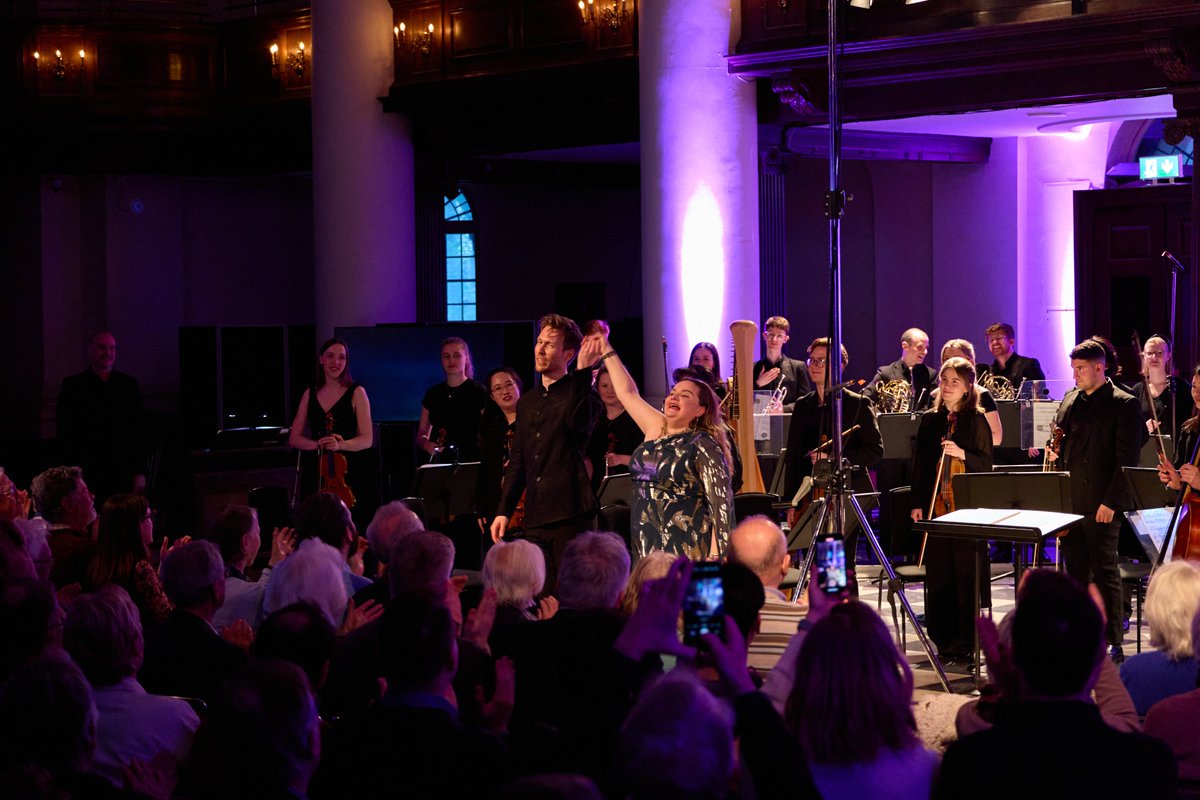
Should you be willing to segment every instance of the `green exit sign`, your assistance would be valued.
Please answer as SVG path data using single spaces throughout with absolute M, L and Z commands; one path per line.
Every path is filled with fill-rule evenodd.
M 1169 156 L 1144 157 L 1139 159 L 1140 176 L 1141 180 L 1174 180 L 1182 177 L 1182 156 L 1178 154 Z

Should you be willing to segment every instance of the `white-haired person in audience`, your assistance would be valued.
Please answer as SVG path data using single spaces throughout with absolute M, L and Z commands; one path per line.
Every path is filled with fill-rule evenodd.
M 348 598 L 342 573 L 344 560 L 337 550 L 319 540 L 311 539 L 299 544 L 296 550 L 275 569 L 264 596 L 263 611 L 265 616 L 298 601 L 308 601 L 320 608 L 335 627 L 341 627 L 346 616 Z
M 502 541 L 496 544 L 488 551 L 483 564 L 482 577 L 485 588 L 493 589 L 497 596 L 495 627 L 549 618 L 557 611 L 558 601 L 552 596 L 546 596 L 539 602 L 536 597 L 542 592 L 545 580 L 545 560 L 541 549 L 529 541 L 519 539 L 508 542 Z
M 386 606 L 391 594 L 387 571 L 395 543 L 410 534 L 424 531 L 424 526 L 418 516 L 402 501 L 396 500 L 380 506 L 367 528 L 366 534 L 369 550 L 376 562 L 374 583 L 358 591 L 353 598 L 358 605 L 369 599 Z
M 1150 643 L 1157 649 L 1130 656 L 1120 666 L 1120 675 L 1140 715 L 1144 717 L 1153 705 L 1164 698 L 1196 688 L 1198 663 L 1193 653 L 1192 621 L 1200 607 L 1200 563 L 1185 561 L 1176 561 L 1163 566 L 1154 573 L 1145 597 L 1145 617 L 1150 630 Z
M 91 769 L 119 787 L 124 785 L 123 771 L 135 760 L 148 762 L 158 757 L 167 758 L 172 769 L 185 759 L 200 721 L 192 706 L 180 699 L 148 694 L 135 677 L 144 655 L 143 635 L 138 609 L 124 589 L 110 584 L 94 594 L 79 595 L 70 605 L 63 633 L 63 645 L 90 682 L 98 715 L 96 747 Z
M 262 618 L 262 597 L 269 583 L 272 570 L 295 548 L 295 532 L 290 528 L 275 528 L 271 537 L 271 551 L 268 563 L 257 580 L 251 581 L 247 574 L 261 548 L 261 533 L 257 511 L 253 508 L 245 505 L 232 504 L 225 507 L 212 524 L 207 538 L 218 545 L 225 565 L 226 585 L 225 601 L 214 617 L 214 626 L 219 629 L 240 619 L 256 628 Z
M 161 565 L 163 588 L 175 607 L 163 624 L 146 631 L 144 662 L 139 673 L 140 682 L 152 693 L 199 698 L 208 701 L 224 681 L 245 664 L 253 633 L 248 624 L 239 620 L 219 634 L 213 626 L 214 615 L 224 601 L 225 587 L 224 566 L 216 545 L 207 541 L 192 541 L 168 552 Z
M 758 628 L 748 645 L 749 666 L 765 677 L 778 662 L 807 612 L 806 606 L 789 601 L 779 588 L 790 567 L 786 537 L 779 525 L 761 514 L 744 519 L 731 534 L 727 559 L 749 568 L 762 583 L 766 597 L 759 618 Z
M 1165 742 L 1175 756 L 1179 771 L 1179 798 L 1200 798 L 1200 737 L 1197 733 L 1197 722 L 1200 718 L 1200 688 L 1195 688 L 1184 693 L 1171 696 L 1155 704 L 1146 715 L 1144 733 Z M 1194 660 L 1200 661 L 1200 611 L 1194 616 L 1190 626 Z
M 667 574 L 677 557 L 660 550 L 653 550 L 637 560 L 634 565 L 622 593 L 619 603 L 619 610 L 627 616 L 632 615 L 636 609 L 644 588 L 647 582 L 659 579 Z

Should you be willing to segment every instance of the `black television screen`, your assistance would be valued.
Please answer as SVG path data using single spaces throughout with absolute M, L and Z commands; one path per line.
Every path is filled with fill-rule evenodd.
M 441 324 L 406 324 L 336 328 L 335 335 L 347 342 L 350 354 L 349 363 L 354 380 L 365 387 L 370 399 L 373 420 L 377 422 L 410 421 L 419 419 L 422 399 L 426 390 L 444 379 L 440 361 L 440 344 L 448 337 L 457 336 L 468 342 L 476 380 L 482 381 L 487 372 L 496 366 L 505 365 L 515 368 L 528 386 L 532 377 L 533 346 L 536 337 L 535 324 L 531 321 L 514 322 L 460 322 Z

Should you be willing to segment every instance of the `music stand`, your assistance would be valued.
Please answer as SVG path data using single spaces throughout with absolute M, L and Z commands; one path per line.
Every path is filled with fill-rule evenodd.
M 906 413 L 888 413 L 878 414 L 877 419 L 884 448 L 884 459 L 910 460 L 920 420 L 920 413 Z
M 478 477 L 479 462 L 466 462 L 455 464 L 428 464 L 417 467 L 412 495 L 423 500 L 428 524 L 444 522 L 457 515 L 474 512 L 475 489 Z
M 1146 467 L 1126 467 L 1121 468 L 1128 481 L 1134 496 L 1135 508 L 1140 509 L 1162 508 L 1166 506 L 1169 489 L 1162 484 L 1158 477 L 1158 468 Z
M 1071 512 L 1070 473 L 1054 471 L 1038 471 L 1034 472 L 1009 472 L 971 473 L 954 476 L 954 486 L 956 506 L 963 508 L 1024 509 L 1051 512 Z M 1035 543 L 1031 563 L 1036 567 L 1040 553 L 1041 541 Z M 1014 547 L 1014 570 L 1018 577 L 1022 569 Z M 961 482 L 963 494 L 959 495 Z
M 1174 456 L 1174 444 L 1170 435 L 1150 434 L 1139 452 L 1139 467 L 1156 467 L 1159 459 L 1159 447 L 1156 440 L 1161 440 L 1163 449 L 1168 460 L 1173 462 Z
M 1160 552 L 1166 538 L 1166 534 L 1174 519 L 1174 509 L 1169 506 L 1159 508 L 1147 508 L 1124 512 L 1125 516 L 1129 521 L 1136 538 L 1152 565 L 1158 565 L 1160 558 Z
M 778 462 L 774 471 L 770 485 L 767 490 L 768 493 L 783 497 L 784 493 L 783 489 L 786 485 L 787 460 L 787 447 L 783 447 L 778 457 Z M 789 501 L 790 498 L 783 498 Z
M 914 523 L 913 528 L 930 536 L 979 542 L 1008 541 L 1016 544 L 1040 543 L 1048 538 L 1058 536 L 1083 519 L 1083 515 L 1007 507 L 1000 508 L 970 507 L 956 510 L 933 520 L 922 520 Z M 980 615 L 983 563 L 978 547 L 975 554 L 974 599 L 974 619 Z M 974 477 L 994 477 L 991 473 L 970 473 L 953 476 L 955 500 Z M 979 634 L 977 627 L 974 633 L 974 677 L 977 685 L 981 679 Z
M 602 508 L 611 505 L 629 505 L 632 494 L 631 474 L 627 473 L 611 474 L 603 478 L 597 493 L 598 506 Z
M 1042 472 L 1043 468 L 1041 464 L 993 464 L 992 471 L 996 473 L 1016 473 L 1029 474 Z

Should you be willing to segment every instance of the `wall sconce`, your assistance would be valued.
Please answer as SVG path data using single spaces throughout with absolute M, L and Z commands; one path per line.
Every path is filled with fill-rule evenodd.
M 429 23 L 425 31 L 419 31 L 410 35 L 404 22 L 400 22 L 393 30 L 395 48 L 399 49 L 404 48 L 413 53 L 419 52 L 426 57 L 430 56 L 432 51 L 432 41 L 435 30 L 435 24 Z
M 579 0 L 578 6 L 582 19 L 582 25 L 595 25 L 600 24 L 605 25 L 615 33 L 620 29 L 626 18 L 626 0 L 612 0 L 608 2 L 602 0 L 598 15 L 595 0 Z
M 287 53 L 284 64 L 287 70 L 292 71 L 298 79 L 303 79 L 307 66 L 307 52 L 305 42 L 299 41 L 297 50 Z M 280 49 L 278 43 L 272 43 L 269 48 L 272 71 L 278 78 L 280 67 Z
M 35 63 L 35 72 L 45 68 L 51 77 L 60 82 L 65 82 L 69 72 L 74 71 L 84 72 L 86 62 L 86 52 L 83 48 L 78 51 L 78 62 L 70 62 L 64 58 L 61 49 L 55 49 L 53 59 L 48 59 L 48 63 L 43 66 L 41 53 L 35 50 L 32 55 Z

